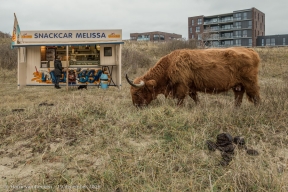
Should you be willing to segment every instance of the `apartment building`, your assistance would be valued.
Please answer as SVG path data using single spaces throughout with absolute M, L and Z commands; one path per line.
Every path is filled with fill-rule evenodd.
M 219 47 L 242 46 L 250 47 L 252 46 L 256 46 L 256 42 L 257 36 L 265 36 L 265 14 L 254 7 L 250 9 L 237 10 L 230 13 L 221 14 L 208 16 L 201 15 L 201 16 L 188 17 L 188 39 L 190 40 L 194 39 L 198 40 L 206 46 Z
M 259 36 L 257 37 L 257 41 L 256 46 L 288 46 L 288 34 L 281 34 L 283 35 L 278 34 L 280 35 L 275 35 Z
M 162 42 L 171 40 L 175 40 L 182 39 L 182 35 L 173 33 L 169 33 L 157 31 L 155 31 L 153 32 L 135 33 L 130 33 L 130 40 L 135 41 L 147 41 L 158 42 Z

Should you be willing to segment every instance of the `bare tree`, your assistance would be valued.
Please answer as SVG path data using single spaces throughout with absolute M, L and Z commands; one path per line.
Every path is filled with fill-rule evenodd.
M 0 30 L 0 68 L 5 69 L 15 69 L 17 66 L 17 49 L 11 49 L 11 35 L 6 33 L 2 33 Z
M 208 26 L 202 33 L 198 33 L 198 45 L 200 48 L 204 48 L 212 46 L 213 34 L 216 34 L 212 32 L 214 31 L 212 31 L 210 26 Z

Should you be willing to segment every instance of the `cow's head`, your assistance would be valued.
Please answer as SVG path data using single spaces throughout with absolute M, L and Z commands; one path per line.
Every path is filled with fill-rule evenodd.
M 135 107 L 140 107 L 148 105 L 152 100 L 156 98 L 155 89 L 153 88 L 155 88 L 157 84 L 155 80 L 144 80 L 139 78 L 134 81 L 138 83 L 133 83 L 133 81 L 128 78 L 127 73 L 126 75 L 126 79 L 127 81 L 131 86 L 130 90 L 132 98 L 133 105 L 137 106 Z

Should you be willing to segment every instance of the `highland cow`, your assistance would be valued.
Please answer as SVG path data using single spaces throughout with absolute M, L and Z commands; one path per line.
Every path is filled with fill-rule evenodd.
M 133 81 L 130 81 L 126 73 L 126 78 L 131 87 L 130 91 L 131 93 L 133 104 L 136 106 L 148 105 L 152 100 L 156 99 L 158 94 L 163 94 L 167 97 L 170 96 L 177 99 L 177 104 L 181 105 L 188 94 L 197 104 L 198 100 L 197 92 L 213 93 L 217 94 L 232 89 L 235 96 L 235 105 L 240 106 L 241 105 L 244 93 L 246 93 L 248 100 L 256 105 L 260 100 L 258 80 L 258 71 L 260 60 L 259 56 L 252 48 L 236 47 L 230 47 L 232 48 L 220 49 L 186 49 L 176 50 L 163 57 L 151 68 L 142 76 L 137 78 Z

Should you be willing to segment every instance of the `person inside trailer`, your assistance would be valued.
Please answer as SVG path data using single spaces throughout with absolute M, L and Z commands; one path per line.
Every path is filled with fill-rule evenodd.
M 57 54 L 54 64 L 55 81 L 54 84 L 55 82 L 55 87 L 56 89 L 60 89 L 61 87 L 59 85 L 61 75 L 62 77 L 63 70 L 62 72 L 63 68 L 62 66 L 61 57 L 58 55 Z

